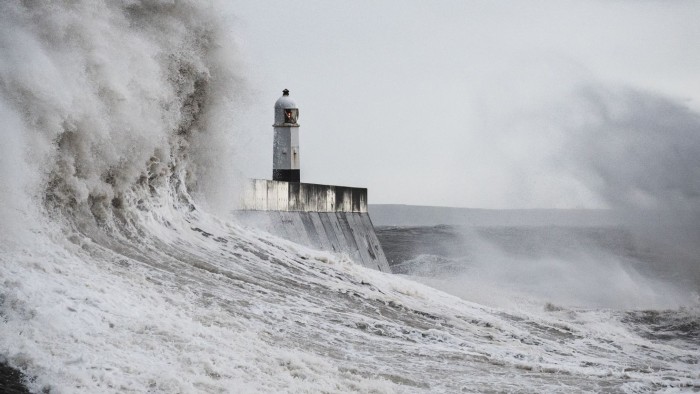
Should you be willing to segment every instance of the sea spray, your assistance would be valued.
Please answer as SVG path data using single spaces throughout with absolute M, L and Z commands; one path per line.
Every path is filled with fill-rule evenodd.
M 573 307 L 629 309 L 662 309 L 696 305 L 700 283 L 697 279 L 697 268 L 686 271 L 679 270 L 679 258 L 669 250 L 638 238 L 636 228 L 619 226 L 581 227 L 549 226 L 427 226 L 423 227 L 381 227 L 378 234 L 390 257 L 395 263 L 394 272 L 411 275 L 419 280 L 468 300 L 494 306 L 519 308 L 534 302 L 535 309 L 548 302 Z M 680 242 L 678 249 L 684 249 L 685 242 Z M 685 229 L 686 235 L 693 229 Z
M 2 111 L 8 113 L 7 141 L 24 146 L 13 148 L 15 154 L 6 158 L 18 166 L 29 166 L 31 173 L 42 173 L 41 179 L 35 179 L 31 197 L 43 198 L 52 209 L 68 210 L 69 218 L 106 220 L 114 209 L 132 209 L 141 200 L 160 194 L 175 193 L 176 198 L 187 203 L 189 191 L 206 191 L 214 185 L 226 185 L 223 165 L 213 165 L 222 157 L 231 157 L 225 150 L 235 136 L 236 125 L 218 123 L 222 118 L 231 119 L 237 99 L 244 87 L 225 21 L 213 7 L 201 6 L 195 2 L 80 2 L 46 5 L 40 3 L 6 2 L 1 5 L 3 60 L 0 64 Z
M 616 311 L 552 308 L 531 314 L 480 306 L 404 278 L 358 267 L 341 256 L 311 250 L 263 233 L 245 230 L 202 208 L 212 195 L 225 196 L 228 180 L 225 152 L 237 135 L 235 110 L 243 84 L 228 30 L 221 18 L 223 3 L 152 1 L 46 3 L 11 1 L 0 3 L 0 111 L 5 141 L 0 171 L 3 221 L 0 242 L 0 357 L 23 373 L 32 392 L 434 392 L 526 390 L 553 391 L 648 391 L 699 386 L 697 345 L 678 337 L 669 340 L 640 336 Z M 697 322 L 693 312 L 670 311 L 689 315 L 682 324 Z

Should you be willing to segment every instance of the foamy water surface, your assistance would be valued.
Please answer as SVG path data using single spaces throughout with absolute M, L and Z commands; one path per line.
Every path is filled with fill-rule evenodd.
M 387 274 L 362 268 L 342 256 L 315 251 L 232 223 L 219 204 L 237 184 L 222 158 L 235 160 L 235 115 L 229 111 L 245 92 L 227 19 L 217 4 L 159 1 L 40 3 L 13 1 L 0 3 L 0 115 L 6 128 L 0 148 L 0 305 L 0 359 L 23 373 L 31 392 L 74 393 L 117 392 L 469 392 L 508 391 L 545 392 L 699 390 L 698 338 L 675 333 L 697 327 L 698 311 L 691 296 L 678 305 L 649 312 L 577 306 L 518 291 L 519 303 L 479 302 L 503 289 L 486 285 L 474 292 L 460 292 L 416 277 Z

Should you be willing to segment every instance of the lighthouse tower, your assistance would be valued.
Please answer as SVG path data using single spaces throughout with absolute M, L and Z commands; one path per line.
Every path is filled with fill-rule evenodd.
M 273 145 L 273 181 L 300 182 L 299 132 L 300 125 L 297 123 L 299 112 L 298 107 L 289 96 L 289 90 L 283 89 L 283 96 L 278 99 L 275 104 L 274 136 Z
M 316 249 L 348 255 L 354 261 L 366 267 L 386 272 L 392 272 L 369 216 L 366 188 L 306 183 L 300 183 L 300 171 L 298 107 L 289 96 L 289 90 L 285 89 L 282 96 L 275 102 L 275 110 L 273 149 L 273 180 L 261 179 L 251 179 L 245 184 L 240 209 L 233 212 L 239 223 L 259 228 L 281 237 Z

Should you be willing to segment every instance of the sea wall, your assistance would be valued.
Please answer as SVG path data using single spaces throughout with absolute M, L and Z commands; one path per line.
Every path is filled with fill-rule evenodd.
M 354 261 L 366 267 L 386 272 L 391 271 L 367 210 L 367 189 L 337 186 L 286 182 L 254 179 L 249 181 L 244 193 L 243 209 L 234 212 L 234 216 L 238 222 L 246 226 L 258 228 L 291 241 L 317 249 L 346 254 Z

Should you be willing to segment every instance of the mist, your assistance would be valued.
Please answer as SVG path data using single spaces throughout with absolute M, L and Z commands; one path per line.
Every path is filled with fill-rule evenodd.
M 564 153 L 558 158 L 566 167 L 612 207 L 663 210 L 700 210 L 700 115 L 680 103 L 658 95 L 629 88 L 613 89 L 586 87 L 579 90 L 575 96 L 578 101 L 574 109 L 570 110 L 569 127 L 562 125 L 569 138 L 563 143 Z
M 392 262 L 394 271 L 470 301 L 501 308 L 529 310 L 540 310 L 544 307 L 587 308 L 611 308 L 621 310 L 650 309 L 672 309 L 697 306 L 700 301 L 700 275 L 696 265 L 691 269 L 682 269 L 676 260 L 679 255 L 660 247 L 654 238 L 645 238 L 625 227 L 495 226 L 488 227 L 439 226 L 435 227 L 392 227 L 380 229 L 379 236 Z M 697 256 L 690 259 L 697 263 Z
M 576 77 L 577 82 L 566 88 L 547 86 L 558 99 L 542 98 L 521 108 L 509 107 L 481 114 L 487 137 L 478 142 L 495 148 L 509 158 L 503 163 L 488 162 L 500 169 L 482 183 L 499 182 L 508 193 L 493 197 L 516 207 L 521 201 L 550 201 L 552 207 L 565 209 L 511 210 L 442 209 L 431 207 L 374 206 L 373 215 L 382 224 L 417 226 L 456 225 L 463 231 L 462 237 L 450 240 L 453 249 L 462 250 L 447 261 L 432 254 L 429 247 L 400 264 L 410 267 L 406 272 L 438 288 L 476 302 L 512 307 L 535 296 L 541 304 L 628 309 L 671 308 L 697 305 L 700 286 L 700 116 L 685 103 L 668 96 L 627 86 L 615 86 Z M 541 254 L 513 253 L 511 242 L 517 245 L 519 239 L 497 242 L 483 235 L 484 228 L 509 229 L 525 234 L 541 230 L 532 248 L 542 250 Z M 590 243 L 584 229 L 624 234 L 624 247 L 617 249 Z M 502 102 L 498 92 L 491 92 L 494 102 Z M 470 193 L 480 193 L 482 189 L 476 184 Z

